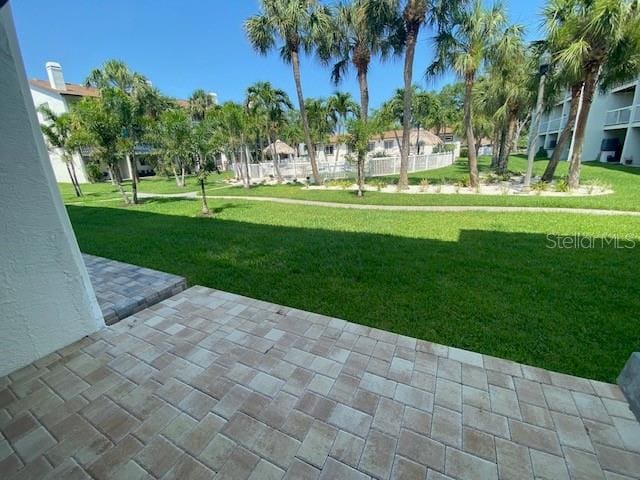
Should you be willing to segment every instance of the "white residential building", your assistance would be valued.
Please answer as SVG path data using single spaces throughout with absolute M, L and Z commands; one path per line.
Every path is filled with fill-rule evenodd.
M 369 142 L 368 149 L 368 157 L 399 156 L 401 152 L 400 146 L 402 143 L 402 130 L 389 130 L 380 135 L 375 137 Z M 341 163 L 347 161 L 346 157 L 355 155 L 351 148 L 346 144 L 339 141 L 338 135 L 331 135 L 326 143 L 316 144 L 316 154 L 318 162 L 336 162 Z M 436 147 L 445 143 L 440 137 L 427 130 L 412 129 L 410 136 L 410 154 L 413 155 L 419 154 L 423 155 L 433 153 Z M 300 152 L 300 158 L 307 158 L 307 152 L 304 144 L 300 144 L 297 151 Z M 453 142 L 453 135 L 451 139 L 456 149 L 456 156 L 459 156 L 459 142 Z M 336 151 L 338 155 L 336 159 Z
M 597 160 L 603 162 L 640 166 L 640 79 L 613 89 L 609 92 L 603 94 L 598 92 L 595 96 L 589 114 L 583 148 L 583 161 Z M 567 121 L 571 97 L 567 96 L 556 104 L 548 114 L 543 114 L 538 130 L 536 152 L 542 145 L 547 150 L 548 156 L 552 154 L 558 138 Z M 563 160 L 568 157 L 569 145 L 562 154 Z
M 77 84 L 65 82 L 62 69 L 59 63 L 53 62 L 46 62 L 47 80 L 33 79 L 29 81 L 30 91 L 36 110 L 46 104 L 52 112 L 58 115 L 64 113 L 69 112 L 73 104 L 79 101 L 84 97 L 97 97 L 99 94 L 97 89 Z M 49 148 L 49 157 L 57 181 L 63 183 L 71 182 L 66 164 L 62 158 L 61 152 Z M 90 157 L 75 152 L 72 160 L 79 183 L 89 183 L 86 163 Z M 123 179 L 131 179 L 131 173 L 126 161 L 122 160 L 119 165 L 120 174 Z M 138 162 L 137 168 L 141 175 L 152 171 L 151 167 Z M 38 112 L 38 119 L 41 124 L 45 121 L 42 114 Z

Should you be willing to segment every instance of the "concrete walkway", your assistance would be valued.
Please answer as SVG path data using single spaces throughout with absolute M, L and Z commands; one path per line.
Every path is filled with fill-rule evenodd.
M 485 212 L 508 213 L 518 212 L 539 213 L 564 213 L 601 216 L 640 216 L 640 211 L 631 211 L 581 208 L 549 207 L 486 206 L 428 206 L 357 204 L 307 200 L 273 197 L 232 195 L 207 195 L 207 199 L 224 200 L 235 200 L 268 202 L 297 205 L 315 206 L 344 209 L 425 212 Z M 159 194 L 139 193 L 140 198 L 151 198 L 155 197 L 170 198 L 200 199 L 196 192 L 173 194 Z
M 0 470 L 2 478 L 189 479 L 401 479 L 405 480 L 592 479 L 621 480 L 640 477 L 640 429 L 618 387 L 527 366 L 476 353 L 418 340 L 328 317 L 201 287 L 193 287 L 5 377 L 0 379 Z

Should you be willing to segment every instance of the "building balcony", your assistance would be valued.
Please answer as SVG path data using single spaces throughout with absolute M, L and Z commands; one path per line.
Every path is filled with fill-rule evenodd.
M 632 106 L 627 106 L 629 107 L 625 107 L 607 111 L 605 117 L 605 126 L 622 125 L 627 125 L 630 121 L 633 108 Z
M 631 120 L 635 123 L 640 122 L 640 105 L 636 105 L 634 111 L 633 120 Z

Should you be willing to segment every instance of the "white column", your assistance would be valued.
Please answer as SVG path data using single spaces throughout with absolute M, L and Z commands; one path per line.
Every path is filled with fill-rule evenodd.
M 4 375 L 104 327 L 104 323 L 66 211 L 60 197 L 39 126 L 29 90 L 9 6 L 6 2 L 0 9 L 0 133 L 0 267 L 0 375 Z

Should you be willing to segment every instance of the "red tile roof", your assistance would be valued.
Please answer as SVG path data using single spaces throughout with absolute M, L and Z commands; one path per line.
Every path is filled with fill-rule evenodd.
M 53 88 L 47 80 L 31 79 L 30 84 L 43 89 L 63 95 L 79 96 L 84 97 L 86 96 L 95 97 L 99 96 L 99 92 L 97 88 L 83 86 L 78 84 L 66 83 L 66 90 L 61 90 Z

